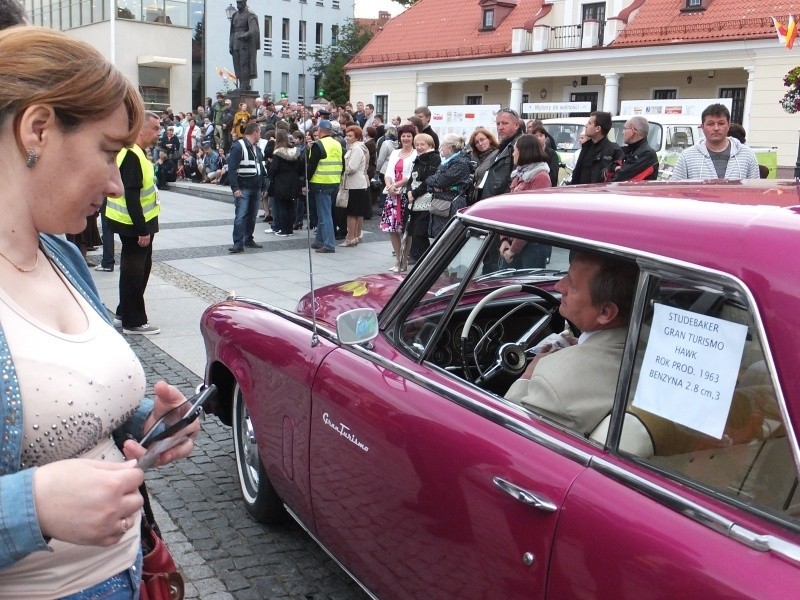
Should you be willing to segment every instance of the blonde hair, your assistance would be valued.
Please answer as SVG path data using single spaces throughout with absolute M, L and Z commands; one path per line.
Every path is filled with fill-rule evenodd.
M 435 144 L 433 138 L 428 134 L 422 133 L 418 133 L 414 138 L 413 142 L 415 144 L 419 141 L 425 142 L 430 148 L 435 148 Z
M 102 120 L 121 105 L 125 107 L 128 118 L 128 132 L 120 142 L 129 145 L 135 141 L 142 127 L 144 115 L 143 102 L 135 86 L 90 45 L 53 30 L 39 27 L 23 26 L 0 31 L 0 54 L 3 58 L 0 68 L 0 126 L 11 116 L 13 120 L 14 135 L 21 153 L 26 154 L 19 136 L 19 123 L 26 109 L 34 105 L 48 105 L 53 108 L 59 127 L 66 132 L 77 130 L 84 122 Z

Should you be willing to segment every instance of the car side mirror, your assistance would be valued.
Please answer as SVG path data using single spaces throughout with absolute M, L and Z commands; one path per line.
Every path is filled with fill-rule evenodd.
M 360 308 L 347 311 L 337 316 L 336 323 L 337 335 L 341 343 L 349 345 L 365 343 L 375 338 L 378 333 L 378 321 L 376 312 L 370 308 Z

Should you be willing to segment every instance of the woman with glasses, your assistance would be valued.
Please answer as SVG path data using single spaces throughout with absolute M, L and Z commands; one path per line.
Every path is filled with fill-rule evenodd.
M 496 137 L 490 130 L 483 127 L 477 127 L 468 140 L 471 151 L 473 160 L 477 163 L 467 200 L 470 205 L 475 203 L 479 199 L 481 190 L 479 185 L 483 180 L 489 167 L 492 163 L 497 153 L 499 145 Z

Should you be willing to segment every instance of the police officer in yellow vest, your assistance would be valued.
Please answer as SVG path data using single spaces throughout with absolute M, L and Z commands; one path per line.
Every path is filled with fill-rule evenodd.
M 144 149 L 153 145 L 158 138 L 160 123 L 158 115 L 148 112 L 134 146 L 120 150 L 117 159 L 125 194 L 118 198 L 107 198 L 105 212 L 111 231 L 118 234 L 122 242 L 120 265 L 119 290 L 120 299 L 116 310 L 115 325 L 122 325 L 124 334 L 150 335 L 160 333 L 160 328 L 149 324 L 145 308 L 144 295 L 152 265 L 152 243 L 154 235 L 158 230 L 158 216 L 160 207 L 158 203 L 153 163 L 146 157 Z
M 342 146 L 338 141 L 331 137 L 332 125 L 328 119 L 318 121 L 318 138 L 310 147 L 308 158 L 308 192 L 314 198 L 317 212 L 317 226 L 315 242 L 311 246 L 319 253 L 335 253 L 335 235 L 333 222 L 332 203 L 333 197 L 340 184 L 344 166 Z

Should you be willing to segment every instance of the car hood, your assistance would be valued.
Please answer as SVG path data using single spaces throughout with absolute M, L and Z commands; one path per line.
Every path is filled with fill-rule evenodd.
M 317 309 L 316 314 L 316 319 L 335 325 L 336 317 L 343 312 L 357 308 L 371 308 L 379 313 L 383 308 L 403 281 L 403 276 L 384 274 L 378 274 L 355 279 L 322 287 L 316 290 L 314 294 Z M 308 293 L 302 297 L 298 303 L 296 312 L 301 315 L 310 318 L 312 314 L 312 294 Z

